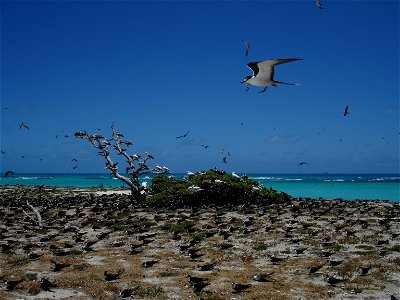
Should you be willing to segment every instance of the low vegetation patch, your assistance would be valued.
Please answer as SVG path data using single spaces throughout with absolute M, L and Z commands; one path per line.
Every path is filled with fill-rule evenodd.
M 265 188 L 256 181 L 248 178 L 238 178 L 220 171 L 210 171 L 195 174 L 183 179 L 161 176 L 157 176 L 153 178 L 150 188 L 150 193 L 145 201 L 145 205 L 151 207 L 196 207 L 208 205 L 219 205 L 217 206 L 248 204 L 258 204 L 276 202 L 290 201 L 291 197 L 285 193 Z

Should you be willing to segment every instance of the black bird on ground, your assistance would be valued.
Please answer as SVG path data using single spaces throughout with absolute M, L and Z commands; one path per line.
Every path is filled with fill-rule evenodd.
M 33 261 L 31 260 L 35 260 L 43 255 L 44 254 L 40 254 L 33 252 L 29 252 L 27 255 L 29 259 L 29 260 Z
M 249 284 L 241 284 L 233 282 L 232 281 L 231 286 L 233 290 L 233 293 L 239 293 L 251 287 L 253 285 Z
M 329 266 L 336 266 L 340 265 L 343 261 L 344 260 L 329 260 Z
M 178 138 L 176 139 L 184 138 L 189 134 L 190 130 L 188 132 L 183 135 L 175 137 Z
M 315 266 L 311 266 L 307 267 L 307 270 L 310 274 L 315 273 L 323 267 L 326 263 L 325 261 L 325 263 Z
M 52 287 L 56 287 L 58 286 L 54 284 L 44 277 L 40 279 L 40 286 L 44 291 L 48 291 L 50 292 Z
M 88 241 L 84 243 L 82 247 L 82 249 L 88 252 L 91 251 L 95 251 L 92 248 L 92 246 L 96 243 L 98 242 L 96 241 Z
M 7 291 L 10 291 L 14 289 L 19 283 L 23 282 L 23 280 L 21 279 L 19 280 L 4 280 L 4 286 Z
M 214 262 L 212 263 L 200 265 L 197 265 L 197 270 L 200 271 L 208 271 L 213 269 L 216 264 L 216 262 Z
M 369 267 L 361 266 L 357 269 L 357 273 L 362 276 L 366 275 L 369 271 L 371 267 L 371 265 L 367 266 Z
M 284 260 L 283 258 L 278 257 L 274 256 L 270 256 L 269 258 L 270 260 L 273 264 L 278 263 Z
M 159 260 L 147 260 L 149 261 L 144 261 L 142 264 L 143 267 L 150 267 L 159 262 Z
M 52 267 L 52 271 L 57 272 L 69 266 L 70 266 L 70 264 L 58 263 L 55 261 L 51 261 L 53 265 Z
M 194 284 L 207 281 L 207 279 L 199 277 L 196 277 L 189 275 L 188 274 L 187 278 L 189 282 L 190 283 Z
M 270 276 L 275 272 L 270 272 L 272 273 L 264 274 L 254 274 L 253 276 L 253 280 L 257 281 L 258 282 L 267 282 L 271 281 Z
M 192 283 L 191 287 L 195 293 L 201 292 L 204 288 L 210 284 L 209 282 L 201 282 L 193 284 Z
M 343 279 L 341 279 L 331 276 L 327 275 L 324 279 L 327 283 L 331 285 L 335 285 L 343 281 Z
M 108 273 L 108 271 L 104 271 L 103 276 L 104 274 L 104 279 L 107 281 L 113 281 L 119 279 L 120 275 L 125 271 L 122 269 L 119 270 L 115 273 Z
M 134 287 L 136 288 L 129 289 L 125 289 L 120 291 L 118 295 L 121 298 L 127 298 L 132 296 L 138 288 L 139 287 Z

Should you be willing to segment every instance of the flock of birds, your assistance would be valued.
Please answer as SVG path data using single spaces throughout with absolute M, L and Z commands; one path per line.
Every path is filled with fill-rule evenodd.
M 204 290 L 209 292 L 222 286 L 229 293 L 255 293 L 260 289 L 280 289 L 291 284 L 291 278 L 300 284 L 299 278 L 304 278 L 308 285 L 312 283 L 320 290 L 331 289 L 337 290 L 353 284 L 364 288 L 383 285 L 380 279 L 394 266 L 393 250 L 400 233 L 398 220 L 399 206 L 392 203 L 381 204 L 368 201 L 301 201 L 286 203 L 277 203 L 261 207 L 247 204 L 233 210 L 231 206 L 169 210 L 159 210 L 157 214 L 129 201 L 129 195 L 53 194 L 50 188 L 37 189 L 26 187 L 0 197 L 0 213 L 4 216 L 0 228 L 0 251 L 15 255 L 21 262 L 25 256 L 27 261 L 22 265 L 0 270 L 0 278 L 7 292 L 24 289 L 22 283 L 28 281 L 21 270 L 30 271 L 32 264 L 39 263 L 38 277 L 35 283 L 40 290 L 52 291 L 56 288 L 77 288 L 63 281 L 63 276 L 70 278 L 74 273 L 81 278 L 85 272 L 78 269 L 82 262 L 88 262 L 87 258 L 104 254 L 106 249 L 118 257 L 118 263 L 111 259 L 105 264 L 86 267 L 88 272 L 96 279 L 95 283 L 102 292 L 109 281 L 119 287 L 118 295 L 122 298 L 130 297 L 144 288 L 145 278 L 154 276 L 171 268 L 171 256 L 173 262 L 180 265 L 179 274 L 171 275 L 176 285 L 188 296 L 189 289 L 199 297 Z M 22 213 L 20 207 L 24 207 L 27 199 L 35 206 L 41 206 L 44 230 L 38 232 L 32 220 Z M 131 266 L 126 270 L 120 260 L 126 260 Z M 87 293 L 95 286 L 85 285 Z M 245 260 L 246 255 L 254 260 Z M 293 268 L 298 270 L 292 275 Z M 240 267 L 231 269 L 232 265 Z
M 296 83 L 289 83 L 275 80 L 274 77 L 275 72 L 274 70 L 276 65 L 301 60 L 303 60 L 299 58 L 281 58 L 277 59 L 271 59 L 263 61 L 257 62 L 251 62 L 246 65 L 252 70 L 253 74 L 246 77 L 240 82 L 246 84 L 246 93 L 248 90 L 250 85 L 265 87 L 259 93 L 265 92 L 268 86 L 277 86 L 281 84 L 290 85 L 300 85 Z M 229 151 L 227 155 L 223 154 L 224 150 L 219 151 L 222 156 L 221 160 L 223 164 L 228 164 L 228 158 L 231 154 L 230 155 Z M 250 43 L 244 40 L 242 40 L 244 44 L 246 57 L 249 55 Z M 30 128 L 25 122 L 21 122 L 19 126 L 20 129 L 25 129 L 29 130 Z M 316 0 L 315 5 L 318 9 L 323 9 L 322 4 L 320 0 Z M 73 158 L 71 161 L 76 163 L 72 167 L 73 171 L 78 168 L 77 159 Z M 184 134 L 176 137 L 178 139 L 186 138 L 189 134 L 190 130 Z M 343 113 L 345 117 L 349 114 L 349 106 L 347 105 Z M 298 167 L 309 165 L 307 162 L 299 162 Z M 201 146 L 205 149 L 209 149 L 209 145 L 202 144 Z M 67 138 L 70 136 L 66 133 L 63 137 Z M 5 154 L 5 150 L 1 150 L 1 154 Z M 12 173 L 8 173 L 8 176 L 12 175 Z M 25 156 L 23 155 L 20 157 L 25 158 Z M 59 134 L 55 137 L 58 138 Z M 42 162 L 43 158 L 40 159 Z

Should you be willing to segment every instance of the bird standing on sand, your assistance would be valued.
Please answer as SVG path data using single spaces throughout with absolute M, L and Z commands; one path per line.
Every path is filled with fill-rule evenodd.
M 272 273 L 264 274 L 254 274 L 253 279 L 254 280 L 258 282 L 267 282 L 272 280 L 269 277 L 275 272 L 270 272 Z
M 233 282 L 231 284 L 234 293 L 239 293 L 245 290 L 246 289 L 250 288 L 253 285 L 249 284 L 241 284 Z
M 21 124 L 19 126 L 20 129 L 24 128 L 29 129 L 31 129 L 23 122 L 21 122 Z
M 119 279 L 120 276 L 123 272 L 122 268 L 121 270 L 118 270 L 117 273 L 108 273 L 108 271 L 104 271 L 103 276 L 104 274 L 104 279 L 107 281 L 113 281 L 117 279 Z
M 289 58 L 285 59 L 277 59 L 267 60 L 260 62 L 252 62 L 247 64 L 247 67 L 253 71 L 253 76 L 247 76 L 240 82 L 257 86 L 266 86 L 260 93 L 266 91 L 267 86 L 277 86 L 278 84 L 295 85 L 299 85 L 292 83 L 287 83 L 274 80 L 274 66 L 280 64 L 298 60 L 303 60 L 298 58 Z

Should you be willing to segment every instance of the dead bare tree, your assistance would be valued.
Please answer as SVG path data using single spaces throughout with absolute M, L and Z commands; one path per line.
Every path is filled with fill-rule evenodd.
M 98 151 L 98 155 L 104 157 L 106 161 L 105 168 L 110 170 L 113 175 L 118 179 L 126 183 L 130 187 L 131 193 L 134 199 L 139 200 L 143 199 L 146 196 L 139 182 L 139 177 L 145 174 L 161 174 L 170 173 L 170 170 L 165 166 L 161 167 L 157 164 L 155 168 L 151 168 L 146 162 L 155 158 L 147 152 L 144 158 L 139 154 L 129 155 L 126 151 L 133 143 L 124 140 L 124 135 L 116 130 L 115 130 L 113 121 L 111 128 L 112 130 L 112 135 L 109 139 L 97 134 L 90 134 L 85 130 L 82 132 L 75 132 L 74 136 L 83 139 L 87 139 Z M 121 174 L 118 169 L 118 162 L 114 163 L 111 158 L 110 147 L 116 151 L 118 155 L 121 155 L 127 159 L 126 161 L 128 165 L 125 170 L 127 177 Z

